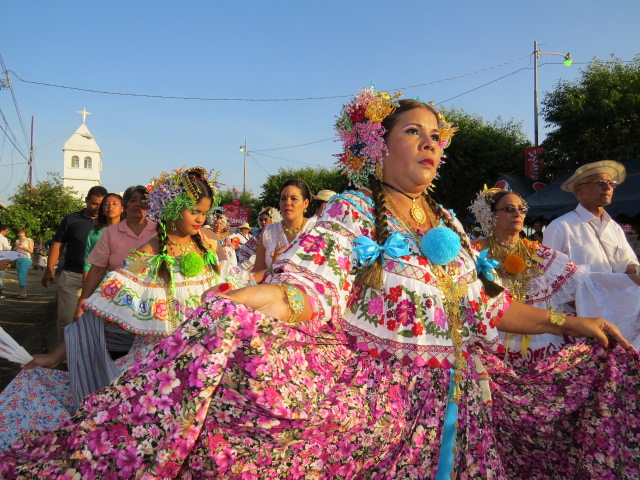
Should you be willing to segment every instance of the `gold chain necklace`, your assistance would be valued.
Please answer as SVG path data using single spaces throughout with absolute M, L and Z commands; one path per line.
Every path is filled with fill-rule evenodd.
M 415 202 L 420 198 L 422 204 L 422 193 L 416 197 L 412 197 L 393 186 L 384 182 L 380 182 L 385 186 L 392 189 L 408 198 L 412 201 L 412 205 L 410 209 L 410 214 L 413 219 L 420 225 L 425 225 L 427 220 L 427 215 L 424 210 Z M 390 194 L 388 198 L 391 198 Z
M 468 285 L 459 283 L 459 269 L 456 262 L 451 262 L 445 270 L 442 266 L 431 264 L 432 270 L 436 279 L 437 287 L 441 293 L 443 305 L 447 318 L 455 359 L 453 380 L 455 384 L 453 395 L 454 401 L 459 402 L 461 395 L 462 371 L 467 367 L 462 351 L 462 318 L 460 312 L 463 297 L 468 293 Z M 414 239 L 419 249 L 421 249 L 421 240 L 414 229 L 410 227 L 404 216 L 398 211 L 389 194 L 386 198 L 389 198 L 392 212 L 397 218 L 402 227 L 406 229 Z M 429 207 L 428 214 L 432 229 L 439 222 L 435 214 Z
M 523 302 L 526 300 L 528 286 L 531 279 L 544 273 L 538 264 L 543 261 L 535 254 L 535 250 L 529 247 L 524 240 L 520 239 L 513 244 L 507 244 L 498 240 L 493 235 L 487 238 L 490 257 L 500 262 L 500 264 L 496 269 L 505 286 L 516 300 Z M 507 255 L 512 255 L 519 258 L 523 263 L 523 267 L 522 271 L 508 271 L 505 262 Z
M 180 244 L 174 241 L 170 238 L 168 238 L 168 243 L 175 246 L 181 251 L 183 255 L 185 255 L 191 251 L 191 247 L 196 244 L 194 242 L 190 237 L 190 240 L 188 244 L 184 247 Z
M 385 191 L 385 197 L 389 206 L 391 211 L 398 220 L 402 223 L 404 227 L 411 231 L 415 231 L 411 226 L 411 222 L 407 218 L 401 211 L 389 193 Z M 431 222 L 427 222 L 427 214 L 421 210 L 422 214 L 425 216 L 425 220 L 417 225 L 424 227 L 424 231 L 435 226 L 434 219 L 436 218 L 431 209 L 428 209 L 429 219 Z M 420 245 L 420 241 L 418 241 L 418 246 Z
M 285 226 L 284 222 L 282 222 L 282 228 L 285 234 L 285 235 L 296 238 L 294 237 L 303 229 L 306 224 L 307 219 L 305 217 L 303 221 L 303 222 L 299 227 L 289 228 Z

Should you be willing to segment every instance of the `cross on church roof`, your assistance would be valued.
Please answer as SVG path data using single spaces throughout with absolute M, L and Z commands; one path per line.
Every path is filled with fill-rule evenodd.
M 86 111 L 86 107 L 85 109 L 84 106 L 82 111 L 79 111 L 75 112 L 83 115 L 83 124 L 86 123 L 86 116 L 92 114 L 91 112 Z

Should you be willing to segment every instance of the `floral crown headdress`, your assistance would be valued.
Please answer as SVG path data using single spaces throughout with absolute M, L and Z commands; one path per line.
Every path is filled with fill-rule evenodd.
M 374 86 L 360 89 L 359 94 L 354 96 L 352 100 L 344 105 L 334 127 L 338 138 L 343 144 L 343 151 L 335 155 L 338 159 L 336 163 L 352 184 L 358 188 L 367 184 L 369 176 L 373 175 L 382 181 L 383 156 L 388 151 L 383 137 L 387 130 L 382 125 L 383 120 L 393 113 L 399 105 L 398 99 L 403 93 L 376 92 Z M 447 123 L 443 113 L 434 107 L 434 102 L 427 104 L 436 111 L 441 135 L 440 147 L 444 149 L 450 144 L 451 138 L 457 130 L 452 123 Z
M 469 209 L 480 225 L 483 235 L 488 236 L 492 235 L 494 230 L 496 219 L 494 213 L 491 209 L 491 205 L 495 202 L 494 195 L 495 195 L 506 190 L 495 187 L 490 189 L 485 185 L 483 190 L 479 192 L 476 198 L 469 207 Z M 519 196 L 516 192 L 506 191 L 506 192 L 515 194 Z
M 196 177 L 211 188 L 213 198 L 211 208 L 217 206 L 219 202 L 219 188 L 220 184 L 217 180 L 220 173 L 213 170 L 208 172 L 202 167 L 195 167 L 187 169 L 183 167 L 169 172 L 163 172 L 159 177 L 152 179 L 146 190 L 149 191 L 147 217 L 157 222 L 164 222 L 178 219 L 183 210 L 194 208 L 197 202 L 204 194 L 193 180 Z
M 262 208 L 258 215 L 258 218 L 263 215 L 266 214 L 271 219 L 272 223 L 277 223 L 281 221 L 282 219 L 281 215 L 278 209 L 268 206 Z

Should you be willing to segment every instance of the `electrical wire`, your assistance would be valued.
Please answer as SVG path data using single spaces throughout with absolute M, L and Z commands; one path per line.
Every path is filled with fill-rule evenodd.
M 271 175 L 257 159 L 250 154 L 248 154 L 246 155 L 257 163 L 260 167 L 267 175 Z
M 7 80 L 8 87 L 11 93 L 17 116 L 22 130 L 25 138 L 26 145 L 29 145 L 29 137 L 27 133 L 17 101 L 14 90 L 9 77 L 8 71 L 4 62 L 2 55 L 0 53 L 0 66 Z
M 353 94 L 343 95 L 335 95 L 316 97 L 282 98 L 227 98 L 195 97 L 158 95 L 100 90 L 78 87 L 35 81 L 23 79 L 13 71 L 9 72 L 18 80 L 25 83 L 94 93 L 111 95 L 166 99 L 183 100 L 212 101 L 249 102 L 285 102 L 323 100 L 343 98 L 351 98 Z M 470 76 L 516 62 L 531 56 L 530 54 L 521 57 L 460 75 L 418 84 L 391 89 L 392 91 L 401 90 L 405 90 L 419 87 L 453 80 Z
M 24 155 L 18 146 L 16 145 L 8 134 L 6 130 L 1 126 L 0 125 L 0 129 L 4 132 L 5 135 L 9 140 L 15 148 L 18 153 L 28 162 L 28 157 Z
M 256 153 L 259 155 L 265 156 L 266 157 L 284 161 L 287 162 L 304 165 L 309 166 L 317 167 L 321 167 L 322 168 L 323 166 L 317 163 L 313 164 L 302 162 L 291 160 L 280 157 L 273 156 L 266 154 L 260 152 L 252 151 L 252 153 Z
M 284 147 L 274 148 L 269 149 L 251 150 L 251 152 L 261 152 L 279 150 L 294 148 L 314 144 L 325 142 L 330 140 L 334 140 L 333 136 L 330 138 L 324 139 L 296 145 Z

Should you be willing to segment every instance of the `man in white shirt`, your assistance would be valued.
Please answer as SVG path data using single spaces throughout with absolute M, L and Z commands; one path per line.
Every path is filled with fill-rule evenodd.
M 8 251 L 12 249 L 8 240 L 5 236 L 7 232 L 7 226 L 0 224 L 0 251 Z M 9 263 L 8 261 L 4 261 L 0 260 L 0 299 L 6 297 L 3 293 L 3 282 L 5 271 Z
M 319 191 L 317 195 L 312 195 L 312 197 L 316 202 L 316 209 L 315 214 L 310 218 L 318 219 L 321 215 L 325 207 L 332 196 L 336 195 L 336 192 L 328 189 L 324 189 Z
M 626 240 L 623 230 L 603 209 L 611 203 L 614 189 L 626 179 L 626 170 L 621 163 L 610 160 L 604 160 L 580 166 L 571 177 L 562 184 L 561 189 L 575 194 L 579 203 L 576 209 L 552 221 L 545 230 L 543 236 L 543 243 L 552 248 L 566 254 L 575 264 L 588 266 L 591 272 L 635 274 L 638 263 L 636 256 Z

